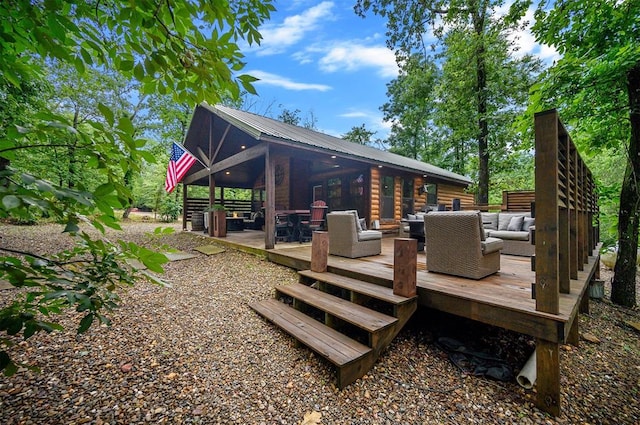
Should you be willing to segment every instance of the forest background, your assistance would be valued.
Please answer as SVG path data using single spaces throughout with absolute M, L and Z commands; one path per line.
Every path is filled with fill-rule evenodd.
M 27 336 L 58 328 L 49 316 L 71 306 L 86 313 L 78 331 L 86 330 L 94 321 L 109 322 L 102 311 L 117 305 L 116 286 L 133 283 L 135 274 L 122 260 L 134 257 L 158 272 L 167 258 L 137 246 L 92 237 L 79 228 L 82 221 L 97 228 L 118 227 L 116 211 L 150 207 L 167 220 L 177 218 L 181 204 L 179 192 L 166 196 L 163 187 L 170 145 L 183 140 L 194 106 L 202 100 L 247 109 L 255 92 L 253 77 L 241 73 L 244 65 L 238 44 L 241 39 L 251 44 L 260 42 L 259 27 L 274 9 L 272 0 L 246 0 L 231 2 L 180 1 L 157 4 L 153 1 L 76 4 L 57 0 L 43 2 L 15 1 L 0 4 L 0 96 L 2 100 L 0 129 L 1 217 L 27 223 L 54 219 L 79 238 L 78 249 L 55 258 L 42 258 L 6 248 L 1 276 L 13 285 L 36 288 L 0 314 L 0 331 Z M 638 189 L 640 121 L 640 46 L 640 5 L 633 1 L 574 1 L 538 2 L 534 32 L 539 41 L 555 46 L 563 58 L 548 70 L 532 56 L 515 56 L 508 35 L 525 24 L 523 18 L 532 1 L 515 1 L 504 17 L 493 14 L 504 1 L 466 0 L 412 2 L 357 0 L 355 14 L 376 13 L 388 19 L 388 46 L 394 50 L 401 72 L 387 87 L 388 101 L 380 107 L 393 126 L 388 140 L 372 140 L 373 132 L 357 125 L 343 137 L 354 142 L 388 146 L 390 150 L 473 177 L 478 202 L 499 203 L 502 190 L 533 189 L 533 113 L 551 107 L 557 108 L 599 185 L 601 238 L 605 246 L 619 248 L 613 300 L 621 305 L 635 306 L 636 251 L 638 244 Z M 300 111 L 282 109 L 276 118 L 315 129 L 314 117 L 301 123 Z M 429 29 L 438 37 L 438 45 L 426 45 L 421 37 Z M 0 353 L 0 366 L 10 371 L 14 366 L 4 351 Z M 96 260 L 92 265 L 69 267 L 88 254 Z

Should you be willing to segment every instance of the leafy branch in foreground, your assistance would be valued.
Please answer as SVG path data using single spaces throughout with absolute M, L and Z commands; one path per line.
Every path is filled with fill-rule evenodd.
M 140 96 L 171 95 L 176 102 L 194 105 L 204 100 L 215 103 L 226 97 L 237 99 L 242 91 L 255 93 L 252 83 L 256 78 L 240 73 L 244 67 L 238 42 L 260 43 L 258 28 L 274 9 L 272 0 L 245 0 L 214 2 L 203 0 L 180 0 L 165 2 L 114 0 L 109 2 L 54 0 L 18 0 L 0 3 L 0 104 L 0 219 L 28 219 L 44 217 L 61 224 L 65 232 L 76 238 L 74 248 L 57 255 L 27 253 L 5 246 L 6 256 L 1 257 L 0 278 L 19 288 L 15 301 L 5 300 L 0 315 L 0 330 L 9 336 L 0 340 L 0 368 L 8 375 L 18 370 L 10 359 L 8 348 L 18 335 L 28 338 L 40 331 L 50 332 L 62 328 L 50 317 L 71 307 L 84 314 L 77 330 L 83 332 L 94 322 L 109 323 L 102 311 L 109 311 L 117 305 L 119 287 L 131 285 L 140 273 L 125 260 L 135 258 L 153 272 L 160 272 L 167 257 L 132 243 L 121 241 L 114 243 L 104 239 L 106 228 L 120 229 L 114 211 L 130 206 L 132 197 L 124 176 L 140 172 L 143 163 L 155 163 L 155 158 L 145 147 L 146 141 L 136 136 L 141 133 L 134 123 L 133 116 L 108 101 L 87 97 L 88 103 L 97 107 L 88 120 L 80 120 L 66 108 L 56 115 L 52 94 L 35 108 L 38 90 L 29 95 L 29 87 L 45 87 L 46 69 L 54 62 L 68 65 L 81 78 L 92 71 L 116 73 L 126 81 L 136 82 Z M 35 154 L 45 158 L 48 169 L 59 167 L 58 185 L 43 179 L 43 173 L 30 172 Z M 55 161 L 56 147 L 67 162 L 65 171 Z M 99 237 L 81 230 L 82 222 L 98 231 Z

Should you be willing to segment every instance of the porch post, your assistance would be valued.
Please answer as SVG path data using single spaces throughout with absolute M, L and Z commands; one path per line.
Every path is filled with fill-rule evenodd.
M 215 202 L 215 178 L 214 174 L 209 174 L 209 205 L 212 206 Z M 208 213 L 208 225 L 207 232 L 209 236 L 213 236 L 213 216 L 214 214 L 210 207 Z
M 187 200 L 188 198 L 187 193 L 187 189 L 188 185 L 184 184 L 183 185 L 183 189 L 182 200 L 183 204 L 182 209 L 183 213 L 182 222 L 183 231 L 187 231 L 187 205 L 188 207 Z
M 535 204 L 536 208 L 535 261 L 535 287 L 536 311 L 552 314 L 559 314 L 560 267 L 559 262 L 559 221 L 560 198 L 558 178 L 560 125 L 556 110 L 535 114 Z M 537 407 L 555 416 L 560 414 L 561 399 L 560 386 L 559 342 L 536 338 L 536 356 L 537 390 L 536 403 Z
M 266 196 L 265 213 L 265 249 L 273 249 L 275 245 L 275 167 L 272 161 L 270 150 L 270 144 L 267 144 L 267 149 L 265 155 L 265 192 Z
M 213 114 L 209 114 L 209 134 L 208 139 L 209 145 L 208 147 L 210 156 L 208 165 L 210 168 L 214 160 L 214 153 L 213 122 Z M 210 170 L 209 175 L 209 207 L 212 207 L 215 203 L 215 178 L 214 174 Z M 208 220 L 207 233 L 211 238 L 213 235 L 213 224 L 214 216 L 212 208 L 208 208 Z

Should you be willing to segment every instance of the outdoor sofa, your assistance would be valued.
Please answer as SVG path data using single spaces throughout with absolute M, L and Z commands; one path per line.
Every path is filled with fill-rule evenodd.
M 481 212 L 482 220 L 485 236 L 489 237 L 502 239 L 504 243 L 503 254 L 523 256 L 533 256 L 535 253 L 535 246 L 531 244 L 532 238 L 533 226 L 535 226 L 535 219 L 531 217 L 531 212 Z

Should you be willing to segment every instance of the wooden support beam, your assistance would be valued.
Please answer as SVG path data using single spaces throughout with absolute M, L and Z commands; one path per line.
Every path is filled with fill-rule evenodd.
M 265 195 L 266 199 L 265 212 L 265 249 L 273 249 L 275 245 L 275 164 L 270 151 L 270 146 L 266 144 L 265 157 Z
M 252 147 L 242 151 L 213 165 L 208 169 L 204 169 L 186 177 L 183 181 L 186 184 L 196 181 L 205 177 L 210 174 L 214 174 L 232 167 L 246 162 L 264 155 L 267 149 L 267 145 L 263 143 Z
M 189 185 L 183 184 L 183 190 L 182 203 L 183 207 L 182 209 L 183 213 L 182 222 L 183 231 L 187 231 L 187 205 L 188 193 L 187 195 L 188 188 L 187 190 L 188 186 Z
M 536 339 L 536 373 L 537 377 L 536 384 L 537 393 L 536 406 L 542 410 L 556 416 L 560 415 L 561 402 L 560 389 L 559 345 L 557 342 L 552 342 L 540 339 Z
M 558 192 L 558 143 L 559 125 L 557 113 L 555 110 L 535 115 L 535 137 L 536 153 L 535 157 L 536 207 L 536 242 L 535 246 L 536 260 L 536 310 L 553 314 L 559 314 L 559 297 L 558 216 L 559 203 Z

